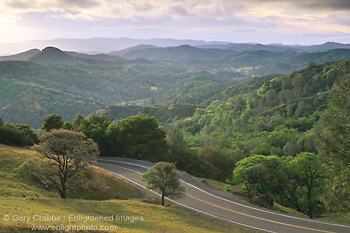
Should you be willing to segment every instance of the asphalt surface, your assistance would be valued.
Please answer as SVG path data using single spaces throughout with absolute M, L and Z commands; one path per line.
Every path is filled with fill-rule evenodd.
M 253 206 L 218 195 L 217 191 L 204 190 L 196 185 L 181 180 L 182 184 L 186 191 L 185 197 L 179 200 L 173 202 L 177 204 L 213 217 L 238 225 L 260 231 L 265 232 L 298 233 L 321 232 L 328 233 L 332 232 L 343 233 L 350 233 L 350 225 L 335 224 L 317 221 L 306 218 L 279 213 L 263 209 Z M 98 162 L 97 166 L 112 172 L 119 176 L 127 179 L 137 185 L 143 187 L 145 186 L 145 182 L 140 180 L 142 176 L 152 164 L 148 162 L 121 158 L 100 158 Z

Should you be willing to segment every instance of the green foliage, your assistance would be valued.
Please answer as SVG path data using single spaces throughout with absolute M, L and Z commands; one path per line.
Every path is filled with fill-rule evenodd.
M 233 182 L 241 184 L 243 189 L 247 190 L 248 194 L 251 198 L 256 195 L 262 198 L 271 206 L 273 205 L 273 201 L 278 199 L 278 196 L 282 195 L 285 185 L 287 181 L 284 175 L 284 166 L 283 162 L 279 157 L 275 156 L 270 156 L 257 155 L 245 158 L 239 161 L 233 173 Z
M 319 159 L 315 154 L 306 152 L 302 152 L 293 159 L 287 162 L 287 166 L 289 181 L 286 186 L 287 190 L 287 194 L 286 198 L 288 201 L 289 205 L 291 205 L 295 208 L 300 212 L 307 214 L 310 218 L 314 217 L 314 214 L 324 210 L 324 205 L 320 199 L 326 188 L 325 184 L 326 172 L 325 168 Z
M 321 196 L 325 190 L 325 186 L 326 170 L 319 158 L 314 153 L 303 152 L 293 157 L 286 157 L 286 159 L 282 159 L 276 156 L 269 156 L 257 155 L 249 157 L 239 161 L 233 173 L 233 182 L 241 185 L 241 187 L 247 191 L 250 198 L 257 196 L 261 199 L 260 204 L 271 208 L 273 202 L 277 202 L 289 207 L 295 208 L 298 211 L 306 214 L 311 218 L 325 210 L 325 205 L 321 200 Z
M 203 108 L 203 106 L 188 104 L 172 104 L 168 105 L 153 105 L 139 106 L 135 105 L 121 106 L 108 106 L 104 112 L 108 117 L 110 119 L 117 121 L 136 115 L 141 114 L 152 116 L 154 116 L 162 127 L 167 127 L 171 123 L 176 120 L 180 120 L 193 115 L 197 108 Z
M 317 65 L 314 61 L 310 61 L 308 64 L 308 67 L 311 68 L 316 66 Z
M 64 122 L 62 116 L 58 114 L 52 114 L 46 117 L 45 116 L 44 122 L 42 128 L 43 130 L 47 132 L 53 129 L 62 129 L 64 126 Z
M 23 64 L 15 62 L 8 64 L 8 68 L 4 64 L 0 62 L 1 71 L 5 71 L 0 76 L 0 113 L 6 121 L 13 123 L 26 123 L 37 129 L 42 127 L 42 119 L 48 115 L 55 113 L 60 113 L 66 120 L 72 120 L 76 114 L 80 112 L 84 114 L 88 114 L 95 111 L 102 106 L 88 98 L 81 97 L 78 93 L 80 91 L 73 91 L 75 85 L 66 87 L 63 82 L 69 83 L 69 81 L 58 80 L 54 80 L 56 75 L 61 76 L 66 73 L 57 74 L 59 71 L 41 68 L 31 63 L 27 66 Z M 36 74 L 43 77 L 32 77 Z
M 175 161 L 175 163 L 178 169 L 185 171 L 190 174 L 195 176 L 208 178 L 212 178 L 214 174 L 214 169 L 212 165 L 207 161 L 198 155 L 198 150 L 190 148 L 183 152 L 185 153 L 180 154 L 179 158 Z
M 165 102 L 170 104 L 167 97 L 159 97 L 165 94 L 170 94 L 169 90 L 179 88 L 187 83 L 198 82 L 204 83 L 210 81 L 215 87 L 217 83 L 226 83 L 237 79 L 237 81 L 248 78 L 248 76 L 233 72 L 229 75 L 216 71 L 212 72 L 200 70 L 191 66 L 170 64 L 125 64 L 121 66 L 114 65 L 96 66 L 72 65 L 41 65 L 28 62 L 12 61 L 0 62 L 0 109 L 0 115 L 7 121 L 14 123 L 26 123 L 35 128 L 42 127 L 41 122 L 37 120 L 54 113 L 62 115 L 65 120 L 72 121 L 78 113 L 87 115 L 100 110 L 103 106 L 118 105 L 125 103 L 136 103 L 149 104 L 152 98 L 157 103 Z M 209 97 L 217 90 L 209 88 L 208 94 L 202 95 L 200 89 L 195 90 L 199 95 L 198 99 L 204 96 Z M 129 115 L 117 120 L 128 117 Z
M 100 153 L 103 156 L 109 155 L 111 153 L 110 150 L 109 140 L 107 134 L 107 129 L 110 124 L 110 122 L 106 116 L 93 115 L 86 119 L 82 114 L 78 114 L 76 118 L 74 119 L 73 123 L 70 123 L 68 127 L 77 132 L 81 132 L 85 134 L 87 137 L 92 139 L 97 143 L 99 147 Z
M 202 177 L 206 177 L 210 178 L 213 177 L 213 166 L 207 161 L 200 156 L 199 155 L 197 150 L 192 149 L 188 148 L 188 146 L 184 139 L 182 131 L 176 127 L 168 131 L 167 138 L 167 142 L 169 150 L 169 156 L 170 162 L 174 163 L 180 171 L 181 170 L 185 171 L 189 174 L 196 176 Z
M 237 84 L 220 93 L 227 93 L 226 100 L 223 96 L 221 101 L 213 101 L 206 109 L 197 109 L 193 116 L 175 123 L 185 132 L 185 138 L 189 146 L 199 148 L 209 140 L 213 142 L 213 146 L 230 155 L 234 162 L 239 161 L 234 171 L 234 181 L 241 184 L 251 197 L 258 198 L 261 203 L 268 207 L 277 202 L 296 209 L 313 217 L 325 210 L 325 203 L 333 209 L 348 210 L 349 190 L 348 152 L 349 118 L 350 113 L 348 76 L 344 77 L 344 73 L 350 73 L 350 59 L 336 62 L 310 66 L 302 70 L 293 72 L 287 75 L 280 75 L 258 78 Z M 208 155 L 202 157 L 206 159 L 214 169 L 214 177 L 218 172 L 227 173 L 234 167 L 220 162 L 226 159 L 210 159 L 222 156 L 219 152 L 215 153 L 207 149 L 200 153 Z M 325 193 L 324 166 L 318 162 L 317 152 L 325 159 L 330 174 L 328 189 L 332 192 Z M 267 162 L 267 158 L 274 158 L 281 168 L 275 168 Z M 326 110 L 330 97 L 330 90 L 332 90 L 332 101 L 321 123 L 320 119 Z M 333 85 L 340 75 L 342 80 Z M 311 185 L 306 175 L 314 180 Z M 320 131 L 323 141 L 318 137 Z M 242 90 L 248 90 L 245 94 Z
M 214 101 L 206 109 L 197 109 L 193 116 L 177 122 L 184 132 L 191 133 L 185 136 L 189 142 L 194 142 L 189 146 L 200 147 L 209 137 L 220 150 L 233 152 L 237 149 L 244 151 L 245 156 L 260 154 L 266 155 L 293 156 L 304 151 L 315 152 L 316 140 L 305 140 L 313 130 L 327 106 L 329 99 L 329 91 L 340 72 L 350 71 L 350 60 L 345 60 L 337 62 L 323 64 L 290 73 L 289 75 L 263 77 L 261 81 L 257 78 L 236 85 L 224 92 L 232 96 L 224 101 Z M 242 95 L 243 90 L 251 91 Z M 261 84 L 260 89 L 256 83 Z
M 232 174 L 234 168 L 237 161 L 233 155 L 229 153 L 226 153 L 215 147 L 209 146 L 199 147 L 199 156 L 213 166 L 213 171 L 214 175 L 213 178 L 219 181 L 226 181 Z
M 19 124 L 14 125 L 9 123 L 3 124 L 3 122 L 1 118 L 0 119 L 0 143 L 8 145 L 23 146 L 32 146 L 33 144 L 38 142 L 38 138 L 37 136 L 32 130 L 29 125 Z
M 347 73 L 346 75 L 340 75 L 332 90 L 331 99 L 328 109 L 322 118 L 323 127 L 320 134 L 322 141 L 319 151 L 320 154 L 326 163 L 329 173 L 328 192 L 329 190 L 327 201 L 333 208 L 348 211 L 350 210 L 350 159 L 349 155 L 350 151 L 350 101 L 349 97 L 350 93 L 350 77 Z
M 34 133 L 32 129 L 31 129 L 29 125 L 25 124 L 16 124 L 15 127 L 20 130 L 24 132 L 25 132 L 26 135 L 30 137 L 33 142 L 33 143 L 37 143 L 39 142 L 38 137 L 38 135 Z
M 54 48 L 47 48 L 32 59 L 36 63 L 19 61 L 4 61 L 0 63 L 0 114 L 6 122 L 28 124 L 37 129 L 42 126 L 42 122 L 38 121 L 48 115 L 53 114 L 61 114 L 65 120 L 72 121 L 78 113 L 87 115 L 100 110 L 105 106 L 139 103 L 148 104 L 153 101 L 158 104 L 189 103 L 207 105 L 216 100 L 227 100 L 233 92 L 248 93 L 239 87 L 231 89 L 232 83 L 240 82 L 254 75 L 268 74 L 281 72 L 287 73 L 298 68 L 303 68 L 311 61 L 322 63 L 328 61 L 349 58 L 349 52 L 345 49 L 333 50 L 321 53 L 310 53 L 300 54 L 289 51 L 282 52 L 260 51 L 236 52 L 228 50 L 215 49 L 205 50 L 186 46 L 175 48 L 163 48 L 170 53 L 170 58 L 178 57 L 179 62 L 160 63 L 145 61 L 115 61 L 112 56 L 103 61 L 71 56 Z M 157 49 L 156 56 L 161 56 L 161 60 L 165 59 L 164 54 Z M 252 82 L 253 87 L 268 77 L 263 78 Z M 309 87 L 300 86 L 303 92 L 307 93 Z M 316 66 L 308 68 L 315 71 L 320 67 Z M 283 96 L 289 96 L 288 92 Z M 144 53 L 144 51 L 133 51 Z
M 153 166 L 143 175 L 142 180 L 146 180 L 146 187 L 152 190 L 156 191 L 160 193 L 162 197 L 161 202 L 162 206 L 164 206 L 164 198 L 167 197 L 174 198 L 178 198 L 182 197 L 185 190 L 181 185 L 180 187 L 180 182 L 177 174 L 175 165 L 170 163 L 160 162 Z
M 180 159 L 186 152 L 187 148 L 187 146 L 184 140 L 182 131 L 181 130 L 177 128 L 174 128 L 168 132 L 167 137 L 167 142 L 169 150 L 169 160 L 174 163 Z
M 132 158 L 153 161 L 167 161 L 169 160 L 167 144 L 165 138 L 166 134 L 163 128 L 159 127 L 157 122 L 154 117 L 144 116 L 146 115 L 139 115 L 133 116 L 109 125 L 107 131 L 107 135 L 114 154 L 115 155 Z
M 212 101 L 213 97 L 219 93 L 224 90 L 227 85 L 221 83 L 215 82 L 211 81 L 197 81 L 189 82 L 178 88 L 174 90 L 172 90 L 168 93 L 160 97 L 159 101 L 170 104 L 175 103 L 175 104 L 180 103 L 184 103 L 198 105 L 208 105 Z

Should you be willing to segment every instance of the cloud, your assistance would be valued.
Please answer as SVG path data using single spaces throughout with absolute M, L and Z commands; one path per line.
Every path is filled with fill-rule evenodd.
M 96 7 L 100 5 L 98 1 L 94 0 L 62 0 L 62 3 L 67 6 L 70 7 L 85 8 L 89 8 Z
M 49 10 L 68 9 L 68 10 L 73 8 L 76 9 L 82 9 L 95 7 L 99 5 L 99 1 L 97 0 L 2 0 L 3 2 L 3 6 L 11 9 L 25 11 L 33 11 L 37 10 L 38 11 Z
M 237 10 L 242 7 L 242 3 L 238 0 L 229 1 L 221 0 L 212 1 L 204 0 L 120 0 L 116 1 L 108 0 L 1 0 L 0 5 L 0 11 L 4 11 L 17 13 L 40 12 L 44 12 L 48 11 L 55 12 L 75 12 L 92 17 L 103 18 L 159 18 L 165 17 L 178 19 L 179 18 L 200 18 L 223 19 L 232 15 L 232 10 Z
M 53 14 L 48 17 L 51 18 L 64 19 L 73 20 L 84 20 L 93 21 L 93 18 L 91 16 L 82 14 L 80 13 L 72 13 L 64 12 L 66 13 L 58 14 Z
M 64 33 L 88 33 L 101 35 L 114 36 L 112 35 L 158 37 L 207 38 L 214 40 L 218 38 L 235 39 L 255 38 L 255 40 L 268 41 L 268 38 L 276 37 L 275 43 L 282 34 L 289 39 L 305 33 L 330 33 L 336 31 L 349 34 L 350 16 L 349 18 L 350 0 L 0 0 L 0 14 L 15 26 L 29 27 L 46 29 L 55 26 L 57 32 Z M 0 26 L 7 23 L 4 20 L 0 20 Z M 81 24 L 85 27 L 84 32 L 81 32 Z M 11 31 L 11 26 L 5 29 Z M 67 28 L 72 28 L 69 32 Z
M 290 4 L 299 8 L 304 9 L 313 10 L 317 9 L 324 10 L 337 10 L 341 11 L 346 10 L 350 10 L 350 1 L 348 0 L 244 0 L 248 2 L 252 1 L 260 3 L 270 3 L 277 2 Z
M 187 8 L 183 3 L 179 2 L 169 7 L 169 13 L 174 16 L 190 17 L 191 15 L 190 11 Z

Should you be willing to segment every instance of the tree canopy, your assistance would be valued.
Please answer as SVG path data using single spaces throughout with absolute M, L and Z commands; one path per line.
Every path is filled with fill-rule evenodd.
M 320 154 L 326 163 L 329 170 L 329 196 L 328 200 L 332 206 L 346 211 L 350 211 L 350 129 L 350 75 L 341 75 L 339 79 L 335 84 L 332 90 L 331 99 L 328 110 L 322 118 L 324 127 L 321 133 L 322 145 L 321 143 Z
M 38 173 L 46 183 L 50 184 L 59 191 L 61 198 L 66 199 L 67 195 L 67 190 L 79 188 L 79 183 L 84 175 L 89 164 L 94 163 L 96 160 L 99 153 L 97 144 L 91 139 L 87 139 L 83 133 L 64 130 L 54 130 L 46 132 L 39 138 L 40 142 L 41 143 L 33 148 L 43 155 L 44 160 L 42 166 L 38 167 Z
M 153 166 L 143 175 L 142 180 L 146 180 L 146 187 L 152 190 L 159 192 L 161 195 L 161 205 L 165 206 L 164 205 L 164 198 L 167 197 L 174 198 L 178 198 L 182 197 L 185 190 L 181 185 L 180 187 L 180 182 L 177 174 L 175 165 L 171 163 L 164 162 L 160 162 Z
M 153 161 L 168 161 L 168 153 L 166 140 L 166 133 L 164 129 L 159 126 L 157 120 L 153 117 L 146 116 L 141 114 L 124 119 L 110 125 L 107 130 L 107 134 L 110 141 L 109 141 L 115 155 L 132 158 Z
M 64 121 L 61 115 L 57 114 L 52 114 L 45 117 L 44 122 L 42 127 L 42 131 L 43 130 L 47 132 L 51 130 L 52 129 L 62 129 L 64 126 Z

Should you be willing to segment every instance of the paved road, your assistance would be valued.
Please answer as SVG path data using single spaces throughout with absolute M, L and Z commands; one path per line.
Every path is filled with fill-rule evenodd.
M 182 185 L 186 190 L 186 194 L 184 198 L 174 202 L 187 208 L 239 225 L 263 232 L 299 233 L 310 232 L 316 233 L 319 232 L 328 233 L 332 232 L 345 233 L 350 233 L 350 226 L 346 225 L 327 223 L 294 216 L 287 215 L 254 207 L 237 201 L 233 201 L 218 195 L 217 192 L 205 190 L 182 180 Z M 141 181 L 141 177 L 152 164 L 148 162 L 135 160 L 131 160 L 120 158 L 104 158 L 98 160 L 98 166 L 114 173 L 142 187 L 145 187 L 145 182 Z

